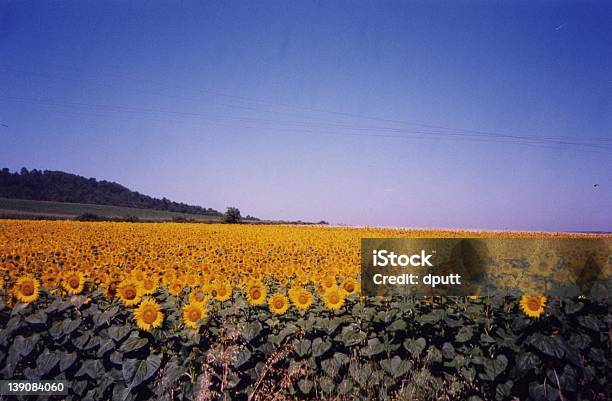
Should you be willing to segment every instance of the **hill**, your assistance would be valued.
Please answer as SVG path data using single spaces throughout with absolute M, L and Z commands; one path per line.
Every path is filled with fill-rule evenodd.
M 0 172 L 0 198 L 18 199 L 38 201 L 102 205 L 129 208 L 154 210 L 174 213 L 221 217 L 222 213 L 211 208 L 207 208 L 171 201 L 165 198 L 160 199 L 151 197 L 129 189 L 117 183 L 103 180 L 99 181 L 94 178 L 88 178 L 60 171 L 42 171 L 34 169 L 30 171 L 23 167 L 20 172 L 11 173 L 8 168 L 3 168 Z

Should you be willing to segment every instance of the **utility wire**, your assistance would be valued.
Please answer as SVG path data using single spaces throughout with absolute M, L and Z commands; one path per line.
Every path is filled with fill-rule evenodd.
M 403 135 L 341 132 L 337 131 L 318 131 L 310 129 L 306 129 L 281 127 L 275 127 L 273 131 L 307 134 L 351 136 L 379 138 L 408 139 L 447 139 L 454 140 L 510 144 L 552 149 L 558 149 L 565 144 L 551 143 L 543 141 L 533 140 L 518 141 L 514 140 L 508 140 L 485 137 L 485 138 L 469 136 L 455 133 L 412 130 L 404 130 L 404 132 L 410 136 Z M 188 120 L 172 120 L 156 118 L 139 117 L 131 115 L 127 116 L 114 114 L 110 115 L 106 114 L 90 113 L 80 111 L 60 110 L 61 113 L 76 115 L 97 117 L 104 118 L 115 118 L 146 121 L 150 121 L 163 123 L 186 124 L 200 128 L 204 127 L 200 124 L 195 124 Z M 213 118 L 213 121 L 205 120 L 209 125 L 237 127 L 243 129 L 270 129 L 266 126 L 250 125 L 244 125 L 245 121 L 225 120 L 221 119 L 221 122 Z M 610 153 L 593 150 L 578 148 L 574 148 L 576 151 L 603 154 Z M 48 102 L 40 103 L 45 106 L 62 107 L 62 103 L 56 104 Z M 599 149 L 612 150 L 612 148 L 608 148 L 600 146 L 594 149 Z
M 126 80 L 186 91 L 193 91 L 210 95 L 226 97 L 243 101 L 254 102 L 313 112 L 337 115 L 404 125 L 411 125 L 434 129 L 451 131 L 482 136 L 488 136 L 519 139 L 560 141 L 569 140 L 568 144 L 578 144 L 574 141 L 584 142 L 591 141 L 612 141 L 611 138 L 562 137 L 513 135 L 487 131 L 464 129 L 445 126 L 382 118 L 352 113 L 348 113 L 295 105 L 286 103 L 229 94 L 221 92 L 165 83 L 154 80 L 133 77 L 123 74 L 103 72 L 100 74 Z M 0 68 L 6 71 L 22 74 L 37 76 L 50 79 L 56 79 L 81 82 L 77 79 L 8 68 Z M 296 116 L 296 114 L 273 111 L 241 105 L 217 103 L 223 106 L 232 107 L 255 111 Z M 162 93 L 136 90 L 145 94 L 199 101 L 201 100 Z M 98 82 L 94 82 L 95 85 L 122 90 L 134 90 L 133 88 L 125 88 Z M 364 127 L 364 129 L 386 129 L 401 133 L 401 128 L 379 127 Z M 93 78 L 83 78 L 89 80 Z

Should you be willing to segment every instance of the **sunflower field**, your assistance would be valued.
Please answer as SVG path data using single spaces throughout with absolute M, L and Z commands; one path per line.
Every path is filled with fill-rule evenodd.
M 68 395 L 49 398 L 75 400 L 283 400 L 287 399 L 484 400 L 612 400 L 611 338 L 612 324 L 609 299 L 549 298 L 537 292 L 490 297 L 362 297 L 360 289 L 360 239 L 367 237 L 536 237 L 556 235 L 537 233 L 489 233 L 304 226 L 154 223 L 103 223 L 1 220 L 0 225 L 0 380 L 67 380 Z M 523 261 L 541 266 L 542 258 Z M 546 266 L 562 276 L 553 262 Z

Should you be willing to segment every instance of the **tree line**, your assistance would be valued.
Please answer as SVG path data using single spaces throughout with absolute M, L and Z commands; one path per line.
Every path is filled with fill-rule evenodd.
M 171 201 L 165 198 L 160 199 L 141 194 L 116 183 L 103 180 L 99 181 L 94 178 L 88 178 L 60 171 L 39 170 L 35 169 L 30 170 L 23 168 L 18 172 L 11 173 L 8 168 L 3 168 L 0 172 L 0 197 L 8 198 L 47 201 L 81 203 L 95 204 L 148 209 L 213 216 L 223 216 L 220 212 L 211 208 L 207 208 Z

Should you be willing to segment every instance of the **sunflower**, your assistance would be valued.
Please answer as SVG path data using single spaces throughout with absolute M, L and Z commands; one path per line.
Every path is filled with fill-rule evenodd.
M 147 276 L 147 277 L 143 278 L 140 282 L 141 291 L 143 295 L 153 294 L 156 290 L 158 285 L 158 283 L 157 279 L 153 277 Z
M 199 287 L 192 290 L 189 295 L 189 302 L 195 302 L 204 303 L 208 300 L 208 296 L 206 292 L 203 288 Z
M 231 298 L 232 294 L 232 288 L 228 283 L 224 282 L 218 282 L 214 287 L 214 291 L 216 300 L 220 302 L 226 301 L 227 300 Z
M 335 276 L 331 275 L 326 275 L 321 279 L 320 284 L 321 286 L 325 291 L 336 287 L 337 285 Z
M 332 288 L 328 290 L 323 294 L 323 300 L 327 308 L 333 310 L 337 310 L 341 308 L 344 304 L 345 300 L 345 295 L 342 290 L 336 288 Z
M 141 269 L 135 269 L 137 270 L 133 270 L 131 276 L 137 281 L 141 282 L 145 279 L 146 275 Z
M 527 316 L 537 318 L 544 312 L 544 308 L 547 298 L 543 296 L 535 295 L 523 295 L 520 300 L 520 305 L 523 311 Z
M 313 301 L 313 297 L 311 293 L 307 290 L 302 288 L 298 288 L 293 295 L 295 295 L 291 299 L 297 309 L 301 310 L 305 310 L 309 308 Z
M 139 283 L 131 279 L 128 279 L 118 284 L 116 292 L 117 295 L 125 306 L 133 306 L 139 303 L 142 294 L 141 289 Z
M 18 278 L 13 288 L 13 293 L 16 298 L 21 302 L 28 303 L 35 301 L 39 296 L 39 290 L 40 284 L 38 280 L 28 275 Z
M 288 309 L 289 303 L 287 298 L 284 294 L 277 293 L 270 297 L 268 302 L 270 310 L 273 314 L 280 315 L 284 314 Z
M 157 328 L 163 323 L 164 315 L 159 304 L 154 300 L 150 298 L 145 298 L 134 312 L 134 316 L 137 326 L 142 330 L 149 331 L 153 328 Z
M 84 273 L 76 271 L 65 275 L 62 281 L 62 285 L 65 290 L 70 294 L 79 294 L 83 291 L 85 280 Z
M 256 282 L 254 283 L 250 283 L 247 287 L 246 294 L 248 303 L 253 306 L 258 305 L 265 303 L 266 297 L 267 292 L 265 286 L 260 282 Z
M 177 296 L 182 292 L 183 288 L 183 284 L 181 280 L 177 278 L 177 279 L 172 280 L 168 285 L 168 292 L 172 295 Z
M 183 322 L 185 326 L 193 329 L 197 329 L 200 322 L 205 319 L 207 314 L 205 308 L 204 303 L 198 302 L 190 302 L 184 306 L 182 310 Z
M 355 279 L 351 278 L 346 278 L 348 279 L 345 279 L 341 286 L 347 295 L 352 295 L 358 293 L 360 289 L 360 285 L 359 284 Z
M 297 296 L 302 289 L 302 288 L 301 284 L 294 280 L 291 287 L 288 290 L 288 294 L 289 298 L 293 303 L 296 296 Z

